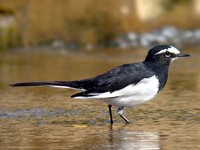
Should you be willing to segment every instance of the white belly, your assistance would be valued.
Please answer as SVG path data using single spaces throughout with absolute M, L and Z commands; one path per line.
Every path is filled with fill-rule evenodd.
M 115 97 L 111 97 L 103 101 L 105 102 L 112 105 L 120 106 L 124 106 L 128 107 L 130 106 L 134 106 L 138 104 L 143 103 L 150 100 L 156 96 L 158 92 L 159 88 L 159 82 L 155 75 L 149 78 L 146 78 L 142 80 L 138 83 L 135 85 L 130 85 L 126 87 L 125 88 L 118 91 L 112 93 L 115 95 L 117 95 L 117 92 L 118 92 L 119 95 Z M 125 94 L 122 94 L 123 93 Z
M 145 78 L 136 84 L 131 84 L 117 91 L 112 92 L 98 93 L 94 93 L 90 94 L 93 96 L 89 97 L 85 97 L 79 96 L 81 97 L 76 97 L 76 99 L 97 99 L 101 101 L 103 101 L 109 104 L 117 106 L 125 106 L 127 107 L 136 105 L 147 101 L 152 99 L 158 92 L 159 88 L 159 82 L 156 76 L 154 74 L 154 76 L 147 78 Z

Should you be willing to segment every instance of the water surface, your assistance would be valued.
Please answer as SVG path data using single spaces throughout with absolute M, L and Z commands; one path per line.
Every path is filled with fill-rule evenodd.
M 94 100 L 74 100 L 69 97 L 76 91 L 65 89 L 60 89 L 44 87 L 12 88 L 7 86 L 9 83 L 25 81 L 71 80 L 91 77 L 104 72 L 118 65 L 126 63 L 130 63 L 143 60 L 147 52 L 144 50 L 105 50 L 102 52 L 82 53 L 61 51 L 57 52 L 40 52 L 36 50 L 32 52 L 22 51 L 18 52 L 2 53 L 0 57 L 0 147 L 3 149 L 103 149 L 149 149 L 200 149 L 200 103 L 199 99 L 200 95 L 200 69 L 199 65 L 200 53 L 199 48 L 188 49 L 184 50 L 194 56 L 190 58 L 177 60 L 171 65 L 168 83 L 162 92 L 153 100 L 147 103 L 134 108 L 128 108 L 124 111 L 132 123 L 126 126 L 122 119 L 117 116 L 116 110 L 113 106 L 114 124 L 111 128 L 109 121 L 109 117 L 107 105 Z

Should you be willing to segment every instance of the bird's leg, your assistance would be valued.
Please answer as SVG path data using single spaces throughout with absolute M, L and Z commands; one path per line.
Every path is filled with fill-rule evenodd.
M 129 120 L 125 117 L 123 113 L 124 107 L 125 106 L 121 106 L 120 108 L 119 106 L 117 111 L 119 116 L 124 119 L 126 123 L 129 123 Z
M 110 117 L 110 123 L 113 124 L 112 109 L 111 110 L 112 106 L 113 105 L 108 105 Z

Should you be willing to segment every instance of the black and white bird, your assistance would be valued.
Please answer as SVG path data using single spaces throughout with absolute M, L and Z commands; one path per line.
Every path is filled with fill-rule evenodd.
M 187 54 L 182 54 L 179 50 L 172 46 L 166 45 L 159 45 L 150 49 L 144 61 L 142 62 L 121 65 L 103 74 L 87 79 L 71 81 L 61 81 L 39 82 L 26 82 L 10 84 L 10 86 L 14 87 L 27 86 L 46 86 L 62 88 L 68 88 L 73 89 L 81 91 L 80 92 L 71 96 L 72 98 L 81 99 L 95 99 L 99 100 L 108 104 L 111 124 L 113 124 L 113 120 L 111 107 L 114 105 L 118 107 L 117 111 L 120 117 L 124 119 L 127 124 L 129 121 L 123 113 L 124 108 L 134 106 L 148 101 L 154 98 L 164 87 L 167 81 L 168 75 L 169 66 L 171 62 L 180 57 L 187 57 L 191 55 Z

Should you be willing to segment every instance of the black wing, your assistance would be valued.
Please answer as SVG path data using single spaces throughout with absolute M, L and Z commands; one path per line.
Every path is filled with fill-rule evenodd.
M 141 80 L 144 78 L 146 78 L 150 77 L 154 75 L 152 71 L 148 69 L 147 68 L 144 63 L 136 63 L 134 64 L 126 64 L 115 68 L 111 70 L 106 73 L 93 78 L 79 81 L 80 83 L 84 84 L 84 89 L 86 89 L 86 91 L 73 95 L 71 96 L 74 97 L 78 97 L 80 96 L 85 97 L 89 97 L 93 95 L 93 93 L 97 93 L 112 92 L 119 90 L 131 84 L 136 84 Z

